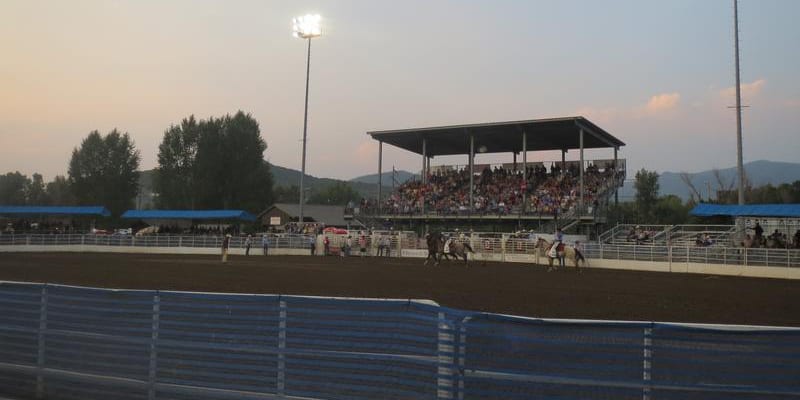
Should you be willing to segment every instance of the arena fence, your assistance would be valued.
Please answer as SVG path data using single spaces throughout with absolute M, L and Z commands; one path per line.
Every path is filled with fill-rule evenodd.
M 690 245 L 678 245 L 654 244 L 644 245 L 589 242 L 581 244 L 585 257 L 595 259 L 660 262 L 674 264 L 696 263 L 701 264 L 762 267 L 800 268 L 800 249 L 772 249 L 760 248 L 750 249 L 717 245 L 706 247 Z M 20 235 L 0 235 L 0 249 L 23 246 L 33 246 L 38 250 L 44 246 L 94 246 L 152 248 L 193 248 L 220 249 L 223 236 L 189 235 L 151 235 L 138 237 L 129 235 L 79 235 L 75 234 L 45 235 L 30 234 Z M 539 252 L 535 247 L 535 241 L 529 237 L 505 237 L 500 234 L 476 233 L 467 239 L 481 260 L 502 261 L 533 262 Z M 367 236 L 367 255 L 406 256 L 423 256 L 427 255 L 425 239 L 397 235 L 388 237 L 388 248 L 382 252 L 378 247 L 380 240 Z M 315 244 L 318 254 L 323 254 L 321 237 L 310 235 L 269 235 L 270 249 L 293 249 L 310 251 L 311 243 Z M 238 236 L 231 238 L 230 248 L 243 250 L 246 238 Z M 344 237 L 335 237 L 330 244 L 333 254 L 338 254 L 344 242 Z M 253 236 L 251 244 L 254 255 L 261 246 L 261 236 Z M 360 245 L 355 237 L 351 255 L 357 255 Z M 551 235 L 542 235 L 549 239 Z
M 0 395 L 15 398 L 80 399 L 431 399 L 661 399 L 710 398 L 783 399 L 800 397 L 800 329 L 686 324 L 534 319 L 449 309 L 428 301 L 318 298 L 314 297 L 119 290 L 5 282 L 0 284 Z
M 18 246 L 23 245 L 35 246 L 50 245 L 124 246 L 135 247 L 178 247 L 201 248 L 221 248 L 223 235 L 145 235 L 141 236 L 125 235 L 66 234 L 5 234 L 0 236 L 0 245 Z M 308 249 L 315 236 L 311 235 L 294 234 L 280 235 L 268 234 L 270 248 L 279 248 Z M 244 248 L 246 238 L 241 236 L 232 236 L 230 244 L 230 248 Z M 251 241 L 251 248 L 261 248 L 261 236 L 252 236 Z

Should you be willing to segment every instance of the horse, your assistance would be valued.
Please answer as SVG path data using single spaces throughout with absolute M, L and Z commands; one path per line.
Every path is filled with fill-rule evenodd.
M 437 232 L 428 235 L 426 240 L 428 247 L 428 256 L 425 261 L 425 266 L 432 257 L 435 263 L 434 265 L 438 265 L 442 257 L 444 257 L 449 260 L 450 256 L 456 259 L 463 258 L 466 266 L 468 263 L 468 253 L 470 252 L 474 253 L 474 251 L 468 243 L 464 243 L 458 240 L 452 240 L 446 253 L 444 250 L 445 246 L 445 241 L 443 235 Z
M 542 254 L 548 258 L 549 265 L 548 272 L 554 270 L 553 263 L 554 258 L 559 258 L 559 265 L 564 265 L 565 258 L 572 260 L 578 272 L 580 272 L 580 266 L 579 262 L 582 261 L 586 266 L 586 260 L 582 253 L 576 248 L 572 246 L 568 246 L 564 244 L 558 249 L 556 257 L 551 257 L 549 253 L 553 244 L 542 238 L 538 238 L 535 248 L 540 250 L 540 255 Z
M 424 265 L 427 265 L 429 260 L 433 259 L 435 266 L 438 266 L 440 261 L 440 255 L 442 251 L 444 244 L 441 234 L 437 232 L 438 233 L 430 233 L 426 235 L 426 240 L 428 252 Z

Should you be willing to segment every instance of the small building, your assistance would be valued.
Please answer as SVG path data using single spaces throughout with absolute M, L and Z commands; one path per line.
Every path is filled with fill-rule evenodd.
M 344 206 L 322 205 L 312 205 L 306 204 L 304 207 L 304 219 L 306 223 L 316 223 L 336 227 L 348 227 L 349 223 L 344 218 Z M 299 211 L 299 204 L 295 203 L 277 203 L 269 207 L 258 215 L 258 219 L 263 226 L 279 229 L 289 223 L 298 221 Z

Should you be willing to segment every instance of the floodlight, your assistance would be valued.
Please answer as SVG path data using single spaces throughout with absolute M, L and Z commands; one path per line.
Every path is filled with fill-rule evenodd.
M 321 32 L 320 23 L 322 17 L 318 14 L 308 14 L 303 16 L 294 18 L 293 21 L 293 35 L 299 38 L 308 39 L 320 36 Z

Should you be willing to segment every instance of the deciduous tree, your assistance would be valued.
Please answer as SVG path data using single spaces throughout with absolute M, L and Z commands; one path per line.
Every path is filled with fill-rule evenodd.
M 119 215 L 126 210 L 132 207 L 134 198 L 138 192 L 138 169 L 140 158 L 139 151 L 135 149 L 134 144 L 127 133 L 122 134 L 115 129 L 105 136 L 101 136 L 98 131 L 93 131 L 84 139 L 79 147 L 74 149 L 69 166 L 69 179 L 71 190 L 79 205 L 104 205 L 115 215 Z

